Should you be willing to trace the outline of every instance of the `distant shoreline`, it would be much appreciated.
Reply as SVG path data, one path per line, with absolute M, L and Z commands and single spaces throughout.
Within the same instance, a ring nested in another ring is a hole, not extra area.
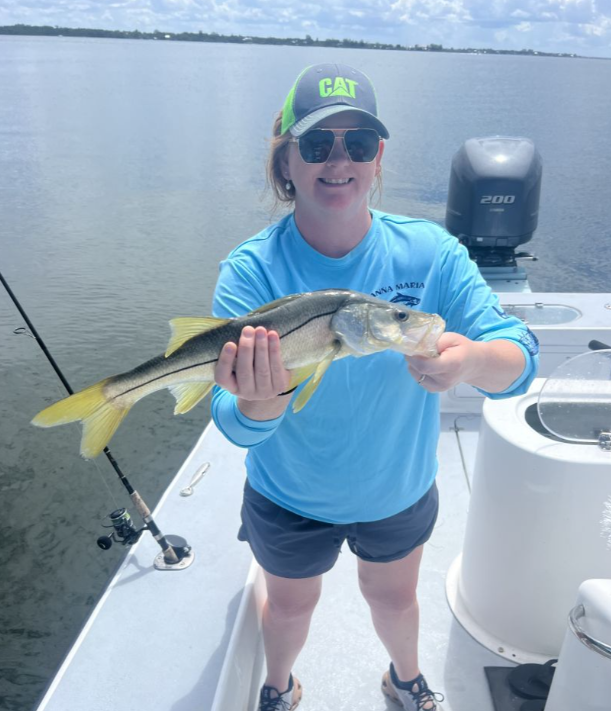
M 259 37 L 239 35 L 223 35 L 216 33 L 192 32 L 182 32 L 178 33 L 157 31 L 151 32 L 111 30 L 80 28 L 70 28 L 54 26 L 33 26 L 19 24 L 10 26 L 0 26 L 0 35 L 76 37 L 177 41 L 247 44 L 279 45 L 334 48 L 371 49 L 418 52 L 443 52 L 467 54 L 512 55 L 590 59 L 607 59 L 596 57 L 590 57 L 569 53 L 548 53 L 531 49 L 515 50 L 505 50 L 473 48 L 448 48 L 438 44 L 406 46 L 398 44 L 370 43 L 362 40 L 336 39 L 318 40 L 308 35 L 304 38 L 287 38 Z

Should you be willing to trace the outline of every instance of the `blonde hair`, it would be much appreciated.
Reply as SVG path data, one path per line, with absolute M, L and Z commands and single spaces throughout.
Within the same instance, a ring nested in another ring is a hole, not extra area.
M 282 163 L 286 155 L 290 141 L 291 135 L 288 131 L 281 136 L 282 114 L 281 110 L 274 120 L 266 169 L 267 185 L 272 190 L 274 197 L 274 212 L 284 204 L 294 204 L 295 196 L 294 184 L 290 183 L 290 188 L 285 187 L 288 182 L 286 178 L 283 174 Z
M 291 207 L 295 200 L 295 190 L 292 182 L 288 181 L 283 173 L 282 164 L 290 143 L 291 135 L 288 130 L 283 136 L 281 132 L 282 120 L 282 112 L 281 110 L 274 120 L 266 168 L 267 187 L 273 192 L 273 203 L 272 212 L 275 213 L 284 206 Z M 376 195 L 376 206 L 381 201 L 383 181 L 381 167 L 379 172 L 376 176 L 370 197 L 371 202 Z M 288 183 L 290 187 L 286 188 Z

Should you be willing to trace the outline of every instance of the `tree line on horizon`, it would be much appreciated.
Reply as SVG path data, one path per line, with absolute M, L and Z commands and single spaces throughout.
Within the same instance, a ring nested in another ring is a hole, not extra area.
M 95 29 L 91 28 L 71 28 L 55 26 L 34 26 L 17 24 L 10 26 L 0 26 L 0 35 L 53 36 L 150 40 L 173 41 L 217 42 L 225 43 L 331 47 L 337 48 L 378 49 L 402 51 L 419 51 L 494 54 L 527 55 L 532 56 L 579 57 L 575 54 L 561 53 L 548 53 L 530 49 L 510 50 L 471 48 L 447 48 L 440 44 L 405 46 L 398 44 L 389 44 L 346 39 L 313 39 L 309 34 L 302 38 L 284 38 L 235 35 L 224 35 L 216 33 L 192 32 L 164 32 L 156 30 L 152 32 Z

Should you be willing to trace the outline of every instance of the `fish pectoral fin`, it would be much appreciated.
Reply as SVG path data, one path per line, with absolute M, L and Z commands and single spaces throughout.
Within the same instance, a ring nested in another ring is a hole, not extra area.
M 212 329 L 227 323 L 229 319 L 220 319 L 212 317 L 184 317 L 172 319 L 170 322 L 172 333 L 165 355 L 166 358 L 174 352 L 187 341 Z
M 32 424 L 41 427 L 51 427 L 78 421 L 82 421 L 83 429 L 81 444 L 81 455 L 86 458 L 94 458 L 104 449 L 128 412 L 130 408 L 118 408 L 109 403 L 104 394 L 104 387 L 109 378 L 72 395 L 44 409 L 32 420 Z
M 174 415 L 183 414 L 187 412 L 197 405 L 211 390 L 214 384 L 213 382 L 204 381 L 200 382 L 188 383 L 183 383 L 171 386 L 169 389 L 176 399 L 176 406 L 174 411 Z
M 295 400 L 292 407 L 294 413 L 299 412 L 306 404 L 316 390 L 322 379 L 325 373 L 341 349 L 341 344 L 337 343 L 329 353 L 315 368 L 314 375 L 299 394 Z

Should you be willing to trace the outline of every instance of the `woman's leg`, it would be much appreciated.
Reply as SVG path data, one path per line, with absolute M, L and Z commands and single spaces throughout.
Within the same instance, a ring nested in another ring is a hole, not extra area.
M 294 579 L 279 577 L 264 571 L 268 597 L 263 609 L 262 620 L 267 671 L 265 685 L 272 686 L 281 692 L 288 688 L 290 672 L 306 640 L 312 615 L 320 596 L 322 585 L 322 576 Z
M 377 634 L 387 650 L 400 680 L 408 681 L 416 678 L 420 672 L 418 664 L 418 647 L 419 613 L 416 590 L 423 546 L 419 546 L 403 559 L 386 563 L 370 562 L 358 559 L 358 567 L 360 588 L 371 609 L 372 620 Z

